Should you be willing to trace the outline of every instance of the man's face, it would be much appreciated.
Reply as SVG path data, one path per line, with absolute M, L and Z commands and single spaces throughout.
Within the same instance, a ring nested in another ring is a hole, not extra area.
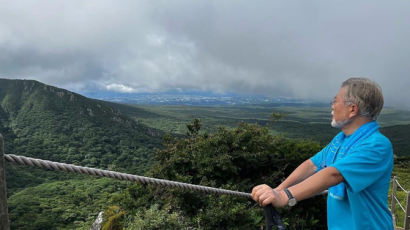
M 339 91 L 337 95 L 335 97 L 331 105 L 332 113 L 332 121 L 331 123 L 332 127 L 339 128 L 343 128 L 345 125 L 350 123 L 351 119 L 349 102 L 345 102 L 344 99 L 345 92 L 345 88 L 342 87 Z

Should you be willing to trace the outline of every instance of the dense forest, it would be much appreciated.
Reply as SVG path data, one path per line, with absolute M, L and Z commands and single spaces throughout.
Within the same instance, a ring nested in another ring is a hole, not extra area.
M 275 109 L 225 108 L 183 108 L 181 113 L 169 112 L 176 107 L 150 108 L 116 104 L 87 98 L 71 92 L 34 81 L 0 79 L 0 132 L 5 136 L 5 153 L 26 156 L 85 166 L 143 175 L 202 185 L 249 192 L 253 186 L 262 183 L 277 185 L 301 162 L 318 151 L 329 137 L 334 136 L 335 130 L 330 129 L 324 114 L 329 114 L 321 108 L 310 113 L 316 117 L 315 122 L 309 123 L 297 116 L 297 111 L 309 112 L 306 108 L 290 112 L 284 108 Z M 242 198 L 228 196 L 212 195 L 133 183 L 38 169 L 6 163 L 6 169 L 9 210 L 12 229 L 89 229 L 99 211 L 105 211 L 103 229 L 259 229 L 264 224 L 263 210 L 252 201 Z M 319 196 L 302 202 L 295 207 L 279 210 L 289 229 L 325 229 L 326 224 L 325 207 L 325 197 Z M 408 124 L 392 124 L 381 129 L 392 141 L 395 147 L 405 154 L 409 148 L 408 133 L 410 129 Z M 408 158 L 402 156 L 396 168 L 397 175 L 408 177 Z M 225 114 L 231 110 L 237 111 L 234 115 Z
M 92 100 L 71 92 L 42 84 L 34 81 L 8 80 L 0 80 L 0 112 L 1 116 L 0 121 L 1 132 L 5 137 L 6 153 L 35 157 L 42 159 L 58 161 L 92 167 L 99 167 L 133 173 L 144 173 L 149 167 L 154 148 L 160 146 L 162 132 L 138 123 L 101 101 Z M 13 191 L 19 185 L 11 179 L 9 191 Z M 19 171 L 7 171 L 11 175 L 30 174 Z M 39 181 L 33 178 L 33 182 Z

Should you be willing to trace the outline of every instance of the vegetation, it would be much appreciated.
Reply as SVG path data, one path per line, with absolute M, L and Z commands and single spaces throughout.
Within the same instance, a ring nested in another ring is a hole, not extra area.
M 59 181 L 46 183 L 33 187 L 29 187 L 12 195 L 8 200 L 10 220 L 11 220 L 11 229 L 77 229 L 82 228 L 89 229 L 100 211 L 107 207 L 107 201 L 114 195 L 125 189 L 127 185 L 125 182 L 113 181 L 109 179 L 104 179 L 86 178 L 88 179 Z
M 131 173 L 143 173 L 147 171 L 152 163 L 154 148 L 160 147 L 162 132 L 138 123 L 124 115 L 110 103 L 89 99 L 77 94 L 33 81 L 0 79 L 0 132 L 5 136 L 5 153 L 23 155 L 42 159 Z M 109 195 L 97 195 L 95 199 L 81 205 L 69 204 L 73 199 L 68 196 L 60 195 L 61 192 L 69 194 L 78 187 L 73 194 L 82 197 L 86 192 L 86 184 L 92 192 L 99 187 L 86 177 L 72 174 L 53 172 L 32 168 L 6 164 L 7 190 L 10 203 L 10 217 L 13 228 L 22 229 L 53 229 L 73 226 L 78 227 L 75 223 L 82 223 L 96 217 L 96 212 L 100 211 L 106 207 Z M 110 194 L 112 190 L 116 188 L 115 184 L 106 183 L 103 193 Z M 65 183 L 55 185 L 56 181 Z M 91 224 L 87 222 L 88 228 Z
M 410 157 L 406 156 L 404 157 L 397 157 L 395 160 L 395 164 L 393 172 L 393 176 L 397 176 L 396 177 L 401 186 L 408 191 L 410 191 Z M 405 214 L 401 208 L 397 205 L 396 204 L 395 212 L 396 222 L 397 226 L 402 227 L 404 224 L 404 218 Z M 406 203 L 407 195 L 402 189 L 398 188 L 397 191 L 397 196 L 400 203 L 403 207 L 406 207 Z M 389 205 L 391 202 L 391 192 L 392 186 L 390 187 L 389 196 Z
M 144 229 L 145 230 L 168 229 L 187 229 L 190 225 L 180 213 L 170 211 L 169 208 L 159 209 L 158 205 L 153 205 L 148 209 L 140 210 L 136 212 L 134 216 L 132 216 L 127 220 L 128 224 L 125 229 L 134 230 Z
M 278 136 L 270 135 L 268 129 L 259 126 L 243 123 L 234 129 L 221 128 L 214 134 L 203 133 L 199 135 L 200 121 L 195 119 L 188 127 L 188 133 L 187 138 L 166 138 L 163 150 L 158 150 L 155 163 L 149 172 L 150 176 L 189 183 L 249 192 L 256 184 L 268 183 L 274 186 L 279 184 L 297 165 L 320 149 L 320 145 L 316 142 L 304 141 L 294 141 Z M 263 210 L 252 201 L 242 198 L 223 195 L 208 195 L 190 191 L 182 191 L 178 189 L 165 189 L 161 187 L 150 187 L 135 186 L 122 195 L 116 198 L 120 208 L 130 214 L 124 226 L 147 226 L 149 217 L 153 213 L 163 217 L 164 221 L 172 224 L 174 220 L 179 219 L 183 220 L 176 227 L 181 228 L 187 225 L 192 229 L 257 229 L 264 225 L 263 218 Z M 322 214 L 324 206 L 324 197 L 319 197 L 299 203 L 298 207 L 281 209 L 281 213 L 290 229 L 326 229 L 326 222 Z
M 102 168 L 132 173 L 144 173 L 150 168 L 155 147 L 160 147 L 162 132 L 138 123 L 124 115 L 109 104 L 102 101 L 92 100 L 65 90 L 45 85 L 35 81 L 7 80 L 0 79 L 0 130 L 5 137 L 6 153 L 28 156 L 42 159 L 75 164 L 84 166 Z M 27 171 L 23 168 L 15 167 L 8 167 L 7 173 L 8 181 L 8 194 L 10 195 L 22 188 L 46 182 L 51 178 L 55 179 L 67 179 L 61 174 L 48 174 L 38 171 Z

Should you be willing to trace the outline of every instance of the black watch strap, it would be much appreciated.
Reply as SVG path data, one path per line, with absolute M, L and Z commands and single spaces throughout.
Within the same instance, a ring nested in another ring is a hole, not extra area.
M 288 197 L 290 199 L 294 198 L 290 191 L 286 188 L 284 190 Z
M 288 204 L 289 206 L 293 206 L 296 205 L 297 201 L 296 200 L 290 191 L 286 188 L 285 187 L 284 191 L 287 195 L 289 199 Z

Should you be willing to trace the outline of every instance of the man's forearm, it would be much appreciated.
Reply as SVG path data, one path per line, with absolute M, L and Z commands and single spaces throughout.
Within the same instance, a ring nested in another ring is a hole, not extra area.
M 277 189 L 280 190 L 290 187 L 299 183 L 314 174 L 316 170 L 316 167 L 310 159 L 308 159 L 297 167 L 286 179 L 286 180 L 282 182 L 278 187 L 277 185 Z
M 312 161 L 309 159 L 296 168 L 288 178 L 275 189 L 273 189 L 269 186 L 264 184 L 263 185 L 259 185 L 253 188 L 251 196 L 255 201 L 264 206 L 271 203 L 276 207 L 282 207 L 286 205 L 289 199 L 289 198 L 283 189 L 288 188 L 289 190 L 298 201 L 309 198 L 330 187 L 344 181 L 344 179 L 340 172 L 335 167 L 328 167 L 316 173 L 315 174 L 316 168 Z
M 343 176 L 340 173 L 336 168 L 332 167 L 328 167 L 311 176 L 303 181 L 289 188 L 289 190 L 298 201 L 306 199 L 311 197 L 317 194 L 330 187 L 338 184 L 344 180 Z

